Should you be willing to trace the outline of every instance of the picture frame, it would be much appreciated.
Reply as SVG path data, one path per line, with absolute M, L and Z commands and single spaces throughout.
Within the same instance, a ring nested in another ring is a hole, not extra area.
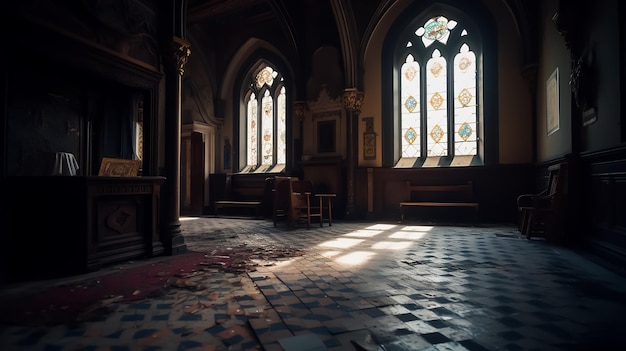
M 135 160 L 115 158 L 105 157 L 102 160 L 99 171 L 98 176 L 105 176 L 128 177 L 137 176 L 141 165 L 141 160 Z
M 373 128 L 373 123 L 374 117 L 365 117 L 361 119 L 365 122 L 365 130 L 363 134 L 363 160 L 376 160 L 376 134 Z
M 546 82 L 546 127 L 547 135 L 549 136 L 553 134 L 559 130 L 559 118 L 560 120 L 559 111 L 560 104 L 559 101 L 559 71 L 557 66 Z
M 338 155 L 339 151 L 340 143 L 339 137 L 341 128 L 341 110 L 328 110 L 314 113 L 312 117 L 313 121 L 313 137 L 315 156 L 327 157 L 331 156 Z
M 318 153 L 332 153 L 336 152 L 336 147 L 335 143 L 336 135 L 336 120 L 327 120 L 325 121 L 319 121 L 317 124 L 317 136 L 318 138 L 317 143 L 318 149 Z

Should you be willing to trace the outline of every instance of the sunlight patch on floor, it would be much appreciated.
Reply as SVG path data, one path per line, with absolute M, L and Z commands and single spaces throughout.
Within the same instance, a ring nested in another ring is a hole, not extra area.
M 325 247 L 344 248 L 349 248 L 357 245 L 363 242 L 365 240 L 358 239 L 342 238 L 338 238 L 333 240 L 324 242 L 318 245 L 318 246 Z
M 382 230 L 370 230 L 366 229 L 364 230 L 359 230 L 352 232 L 344 234 L 344 236 L 364 237 L 372 237 L 379 234 L 383 232 Z
M 329 250 L 331 251 L 326 251 L 321 254 L 324 257 L 331 258 L 338 255 L 342 253 L 344 251 L 337 251 Z
M 418 240 L 424 237 L 427 234 L 424 232 L 415 232 L 399 231 L 390 235 L 389 238 L 395 239 L 412 240 Z
M 396 227 L 396 225 L 386 224 L 376 224 L 366 228 L 366 229 L 371 230 L 389 230 L 395 227 Z
M 374 249 L 391 250 L 397 250 L 406 249 L 412 246 L 414 242 L 408 241 L 380 241 L 372 245 L 373 250 Z
M 323 252 L 322 256 L 330 258 L 334 258 L 335 262 L 352 265 L 359 265 L 364 263 L 377 254 L 371 250 L 404 250 L 409 249 L 414 245 L 416 241 L 421 239 L 434 227 L 430 226 L 401 226 L 393 224 L 379 224 L 381 223 L 368 226 L 363 229 L 354 230 L 345 234 L 341 237 L 318 244 L 318 247 L 326 247 L 336 249 Z M 361 251 L 362 248 L 366 249 Z
M 366 251 L 355 251 L 336 258 L 336 262 L 349 265 L 359 265 L 363 264 L 372 258 L 377 253 Z
M 180 217 L 179 220 L 181 221 L 185 221 L 196 220 L 200 218 L 201 217 Z

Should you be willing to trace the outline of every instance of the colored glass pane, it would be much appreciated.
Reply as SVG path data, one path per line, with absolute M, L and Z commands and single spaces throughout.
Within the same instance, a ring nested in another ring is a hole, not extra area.
M 408 112 L 413 112 L 417 106 L 417 101 L 413 96 L 409 96 L 405 102 L 404 106 Z
M 471 93 L 467 88 L 463 88 L 459 94 L 458 93 L 457 99 L 461 106 L 466 107 L 471 102 L 473 97 Z
M 278 73 L 274 71 L 271 67 L 268 66 L 264 68 L 257 74 L 256 79 L 256 84 L 257 88 L 261 88 L 266 84 L 270 88 L 273 84 L 273 80 L 277 77 Z
M 442 140 L 445 135 L 445 133 L 443 129 L 439 125 L 435 125 L 431 130 L 430 132 L 430 136 L 432 140 L 436 143 L 438 143 Z
M 262 117 L 262 138 L 261 142 L 262 148 L 262 153 L 261 164 L 266 165 L 271 165 L 273 162 L 274 136 L 273 131 L 274 113 L 274 101 L 268 90 L 266 90 L 262 101 L 263 110 Z
M 454 58 L 454 89 L 455 93 L 454 124 L 456 132 L 454 136 L 455 154 L 459 156 L 468 155 L 477 155 L 477 149 L 476 124 L 477 116 L 476 89 L 476 58 L 474 53 L 467 44 L 463 44 Z
M 423 27 L 418 28 L 414 33 L 421 38 L 424 45 L 426 47 L 430 46 L 433 42 L 438 41 L 444 44 L 446 44 L 450 35 L 450 31 L 456 27 L 457 22 L 453 20 L 449 20 L 443 16 L 439 16 L 430 19 L 425 23 Z
M 285 87 L 282 87 L 279 94 L 277 102 L 278 113 L 277 120 L 277 141 L 276 139 L 277 147 L 277 164 L 286 164 L 286 91 Z
M 411 145 L 414 143 L 418 136 L 417 132 L 411 126 L 406 132 L 404 135 L 404 137 L 408 144 Z
M 463 141 L 467 141 L 472 135 L 472 130 L 471 126 L 467 123 L 463 123 L 461 127 L 459 128 L 458 133 L 461 138 Z
M 401 71 L 401 103 L 403 107 L 401 114 L 401 125 L 402 141 L 401 143 L 402 157 L 419 157 L 420 153 L 419 142 L 417 142 L 419 139 L 421 119 L 420 102 L 420 67 L 419 63 L 415 61 L 413 55 L 407 55 Z
M 247 106 L 247 166 L 256 166 L 257 162 L 257 135 L 258 131 L 257 127 L 257 102 L 255 94 L 251 93 Z
M 442 16 L 430 19 L 424 26 L 424 37 L 431 40 L 438 40 L 445 36 L 448 32 L 447 23 L 448 22 L 446 18 Z
M 426 141 L 427 147 L 427 156 L 448 156 L 448 140 L 447 135 L 448 125 L 448 111 L 446 99 L 448 89 L 447 84 L 447 63 L 439 50 L 434 50 L 427 64 L 428 70 L 426 85 L 428 101 L 429 101 L 426 113 L 426 125 L 429 131 L 429 136 Z

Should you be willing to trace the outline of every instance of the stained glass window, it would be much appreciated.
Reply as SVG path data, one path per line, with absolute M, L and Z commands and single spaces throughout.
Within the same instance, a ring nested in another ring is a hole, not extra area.
M 248 119 L 247 128 L 248 132 L 247 147 L 247 165 L 257 165 L 257 133 L 258 128 L 257 119 L 257 101 L 254 93 L 252 93 L 248 102 L 247 111 L 247 121 Z
M 272 87 L 274 78 L 279 74 L 270 67 L 268 66 L 263 69 L 257 74 L 256 79 L 256 84 L 257 88 L 261 88 L 265 85 Z
M 274 105 L 273 98 L 269 95 L 269 91 L 266 89 L 262 102 L 263 111 L 262 112 L 262 138 L 261 142 L 262 146 L 262 157 L 261 164 L 266 165 L 272 164 L 273 159 L 274 137 L 274 130 L 273 126 L 274 116 Z
M 277 164 L 286 164 L 286 91 L 285 87 L 281 87 L 280 93 L 278 97 L 277 136 Z
M 454 119 L 454 131 L 455 155 L 475 155 L 477 151 L 476 138 L 476 105 L 476 70 L 475 65 L 476 59 L 475 55 L 469 48 L 468 44 L 463 44 L 459 52 L 454 59 L 454 70 L 455 74 L 454 87 L 455 104 Z
M 420 95 L 420 68 L 418 63 L 414 61 L 413 56 L 409 54 L 402 66 L 401 87 L 402 94 L 401 101 L 403 102 L 401 118 L 402 120 L 402 157 L 419 157 L 420 147 L 419 135 L 421 134 L 420 125 L 421 116 L 419 103 Z
M 431 58 L 428 60 L 426 73 L 427 105 L 426 114 L 427 112 L 426 126 L 428 135 L 426 139 L 427 141 L 427 156 L 447 156 L 448 147 L 447 138 L 448 132 L 447 103 L 447 64 L 445 58 L 443 58 L 438 50 L 434 50 Z
M 278 164 L 286 164 L 286 88 L 280 73 L 270 66 L 266 65 L 258 71 L 249 87 L 248 99 L 246 105 L 246 116 L 247 120 L 245 132 L 246 136 L 246 165 L 248 169 L 255 170 L 262 166 L 272 166 Z
M 478 86 L 477 82 L 478 76 L 477 54 L 472 50 L 470 33 L 461 23 L 443 16 L 436 16 L 428 19 L 405 39 L 400 41 L 404 52 L 401 58 L 399 74 L 400 91 L 398 95 L 400 108 L 400 142 L 402 158 L 417 158 L 467 156 L 477 155 Z

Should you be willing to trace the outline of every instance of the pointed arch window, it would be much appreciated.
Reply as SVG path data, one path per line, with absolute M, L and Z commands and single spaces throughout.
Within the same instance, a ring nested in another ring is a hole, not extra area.
M 286 161 L 286 119 L 287 89 L 282 75 L 270 65 L 264 63 L 251 78 L 244 102 L 246 121 L 242 125 L 244 129 L 242 133 L 245 137 L 246 157 L 245 166 L 242 172 L 263 172 L 276 171 L 284 168 Z
M 447 165 L 468 165 L 480 162 L 479 151 L 480 89 L 479 80 L 482 68 L 478 59 L 481 52 L 480 39 L 472 36 L 475 32 L 464 26 L 462 21 L 439 15 L 422 21 L 418 28 L 412 27 L 404 38 L 394 65 L 400 68 L 394 80 L 399 83 L 399 92 L 395 97 L 398 108 L 398 143 L 400 151 L 400 163 L 406 166 Z

